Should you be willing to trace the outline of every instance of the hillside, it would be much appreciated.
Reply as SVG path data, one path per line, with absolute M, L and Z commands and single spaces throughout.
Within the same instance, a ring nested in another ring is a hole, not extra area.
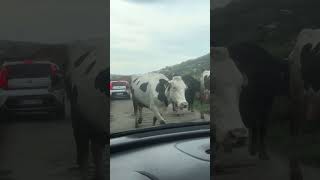
M 159 70 L 160 71 L 156 71 L 164 74 L 169 77 L 173 76 L 172 75 L 172 74 L 181 75 L 188 75 L 188 74 L 193 76 L 196 78 L 200 77 L 200 74 L 205 70 L 209 70 L 210 68 L 210 54 L 208 54 L 198 58 L 185 61 L 179 64 L 173 66 L 169 66 Z
M 269 50 L 273 54 L 280 57 L 286 57 L 294 44 L 294 41 L 298 33 L 304 28 L 320 28 L 320 20 L 318 17 L 318 8 L 320 4 L 320 0 L 241 0 L 239 1 L 233 1 L 223 8 L 217 8 L 211 12 L 211 45 L 220 46 L 224 46 L 243 41 L 252 41 L 257 43 Z
M 189 74 L 195 77 L 195 78 L 199 78 L 201 73 L 205 70 L 209 70 L 210 68 L 210 54 L 208 54 L 198 58 L 185 61 L 179 64 L 171 66 L 168 66 L 164 68 L 153 72 L 157 72 L 165 74 L 167 77 L 172 78 L 170 77 L 174 74 L 179 75 L 184 75 Z M 130 82 L 130 76 L 126 75 L 127 76 L 122 75 L 118 75 L 112 74 L 110 76 L 111 80 L 126 80 Z
M 1 41 L 0 42 L 0 65 L 5 61 L 15 60 L 19 60 L 27 58 L 36 59 L 46 59 L 50 58 L 51 60 L 52 61 L 56 63 L 62 67 L 66 61 L 67 60 L 66 49 L 64 45 L 60 44 L 44 44 L 31 42 L 27 42 L 11 41 L 3 40 Z

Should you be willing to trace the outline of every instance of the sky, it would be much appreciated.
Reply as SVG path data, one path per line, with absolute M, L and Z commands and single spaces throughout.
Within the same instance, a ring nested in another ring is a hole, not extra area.
M 95 0 L 91 1 L 87 0 L 1 0 L 0 13 L 0 40 L 29 41 L 47 43 L 62 43 L 76 40 L 89 39 L 87 38 L 107 36 L 106 35 L 108 31 L 107 12 L 108 9 L 106 0 Z
M 209 53 L 210 49 L 210 0 L 110 0 L 110 70 L 112 74 L 120 74 L 125 75 L 146 73 L 183 62 L 184 61 L 202 56 Z

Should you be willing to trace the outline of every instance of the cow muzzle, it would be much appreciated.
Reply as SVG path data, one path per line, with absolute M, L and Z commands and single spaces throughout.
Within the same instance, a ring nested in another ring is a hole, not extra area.
M 246 144 L 248 137 L 248 130 L 245 128 L 237 128 L 235 129 L 234 129 L 230 131 L 229 132 L 227 137 L 227 141 L 231 143 L 232 145 L 237 146 L 241 146 L 245 144 Z
M 180 109 L 182 110 L 183 108 L 187 108 L 188 107 L 188 103 L 187 102 L 183 102 L 179 104 Z

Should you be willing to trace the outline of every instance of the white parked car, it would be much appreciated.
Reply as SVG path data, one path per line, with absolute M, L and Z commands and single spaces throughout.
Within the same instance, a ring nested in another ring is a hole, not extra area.
M 9 115 L 32 113 L 54 113 L 58 115 L 63 115 L 64 111 L 64 83 L 62 73 L 57 65 L 49 61 L 43 61 L 23 60 L 21 61 L 17 61 L 5 62 L 0 68 L 0 96 L 1 102 L 0 107 L 3 115 Z
M 116 99 L 117 98 L 123 99 L 121 98 L 129 99 L 131 98 L 130 91 L 129 83 L 126 81 L 111 81 L 110 84 L 110 94 L 111 98 Z

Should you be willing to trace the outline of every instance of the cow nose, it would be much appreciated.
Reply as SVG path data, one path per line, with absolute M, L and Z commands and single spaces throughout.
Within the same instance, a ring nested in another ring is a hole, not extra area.
M 246 143 L 248 139 L 248 133 L 247 129 L 243 128 L 236 128 L 238 129 L 234 129 L 230 131 L 229 130 L 229 135 L 227 139 L 228 140 L 231 142 L 232 142 L 233 145 L 237 145 L 241 146 L 245 144 L 246 144 Z
M 188 103 L 186 102 L 182 102 L 180 105 L 181 108 L 187 108 L 188 107 Z
M 248 136 L 248 130 L 244 128 L 237 128 L 232 130 L 231 129 L 230 133 L 233 137 L 238 138 L 247 138 Z

